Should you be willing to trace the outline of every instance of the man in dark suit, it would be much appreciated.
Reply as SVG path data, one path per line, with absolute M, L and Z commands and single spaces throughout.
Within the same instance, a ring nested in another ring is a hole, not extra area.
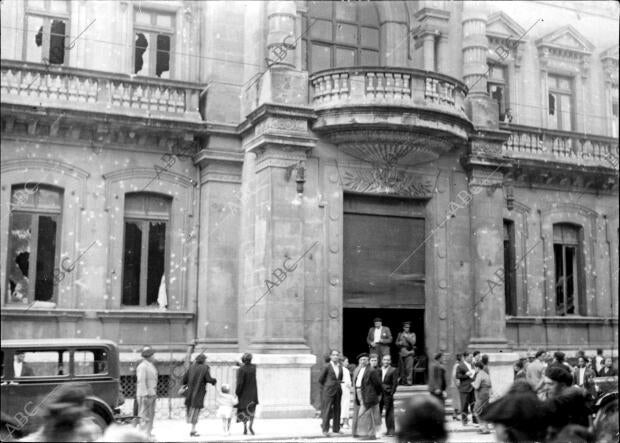
M 384 354 L 390 354 L 390 348 L 389 346 L 392 342 L 392 337 L 390 329 L 388 327 L 382 326 L 382 319 L 377 317 L 373 321 L 375 326 L 369 329 L 367 337 L 367 342 L 369 346 L 370 354 L 377 354 L 380 360 Z
M 358 357 L 360 364 L 352 382 L 355 387 L 355 393 L 354 412 L 357 414 L 353 424 L 353 436 L 364 437 L 371 439 L 376 438 L 376 433 L 381 424 L 381 414 L 379 408 L 379 404 L 382 392 L 380 373 L 376 368 L 378 359 L 376 354 L 360 354 Z
M 386 436 L 394 436 L 395 432 L 394 415 L 394 397 L 398 384 L 398 376 L 396 368 L 391 366 L 391 356 L 389 354 L 382 356 L 382 368 L 380 369 L 382 386 L 382 396 L 380 402 L 380 414 L 385 407 L 385 418 L 387 431 Z
M 343 371 L 339 364 L 340 355 L 338 350 L 332 350 L 330 354 L 330 361 L 323 369 L 319 378 L 319 383 L 322 388 L 322 403 L 321 407 L 322 423 L 322 431 L 325 436 L 329 436 L 329 424 L 330 418 L 333 420 L 332 427 L 334 433 L 339 433 L 340 427 L 340 414 L 341 416 L 340 404 L 342 393 L 341 385 L 343 378 Z
M 434 396 L 444 405 L 444 396 L 447 385 L 446 378 L 446 371 L 443 362 L 443 353 L 440 352 L 434 355 L 434 359 L 431 363 L 429 370 L 429 379 L 428 386 L 430 393 Z
M 600 377 L 609 377 L 618 375 L 616 369 L 613 368 L 613 363 L 612 358 L 608 357 L 604 360 L 604 365 L 600 371 L 599 374 Z
M 14 376 L 16 377 L 35 376 L 34 371 L 25 361 L 25 351 L 17 350 L 14 355 L 14 365 L 13 363 Z
M 468 422 L 468 413 L 471 409 L 472 415 L 472 419 L 475 423 L 477 420 L 473 414 L 473 405 L 475 401 L 474 394 L 474 389 L 472 384 L 475 372 L 471 366 L 472 362 L 472 355 L 467 352 L 463 352 L 463 359 L 457 367 L 455 376 L 459 383 L 458 389 L 460 398 L 462 422 L 465 426 Z

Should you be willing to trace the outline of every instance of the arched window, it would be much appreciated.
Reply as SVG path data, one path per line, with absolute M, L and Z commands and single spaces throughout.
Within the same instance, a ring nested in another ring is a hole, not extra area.
M 62 202 L 62 189 L 37 184 L 27 183 L 13 186 L 11 192 L 11 207 L 8 246 L 7 294 L 9 302 L 26 303 L 36 301 L 53 301 L 56 286 L 59 281 L 57 274 L 60 236 L 60 225 Z
M 362 66 L 379 66 L 380 41 L 379 20 L 376 6 L 371 2 L 334 2 L 312 1 L 308 3 L 308 12 L 304 22 L 302 50 L 306 57 L 304 61 L 304 68 L 311 72 L 315 72 L 325 69 L 341 67 Z
M 582 238 L 582 231 L 580 227 L 572 224 L 563 223 L 553 225 L 553 242 L 555 266 L 555 290 L 556 298 L 555 309 L 557 315 L 586 315 L 585 298 L 582 288 L 584 279 L 582 275 L 583 263 L 581 248 Z
M 163 293 L 167 299 L 165 292 L 165 275 L 168 246 L 167 245 L 167 232 L 169 227 L 171 198 L 152 193 L 128 193 L 125 198 L 125 223 L 124 234 L 122 304 L 132 306 L 145 306 L 158 305 L 158 297 Z

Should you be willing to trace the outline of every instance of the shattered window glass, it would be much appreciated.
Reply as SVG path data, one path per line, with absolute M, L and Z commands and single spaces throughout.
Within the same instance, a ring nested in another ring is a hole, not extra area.
M 54 270 L 57 265 L 57 251 L 61 202 L 61 192 L 53 189 L 20 185 L 13 187 L 12 192 L 8 256 L 7 294 L 10 302 L 25 303 L 32 301 L 53 301 L 55 289 Z
M 26 12 L 26 31 L 24 45 L 24 57 L 26 61 L 40 63 L 62 65 L 65 61 L 65 51 L 67 34 L 69 27 L 69 4 L 65 1 L 28 1 Z
M 135 34 L 136 38 L 134 46 L 134 73 L 147 76 L 156 76 L 162 78 L 170 78 L 170 66 L 174 17 L 173 15 L 149 11 L 141 11 L 135 10 Z
M 560 315 L 579 314 L 576 304 L 578 300 L 578 264 L 579 238 L 578 228 L 570 225 L 562 224 L 558 224 L 554 226 L 554 251 L 555 269 L 556 315 Z
M 64 64 L 65 33 L 65 28 L 66 26 L 64 21 L 54 19 L 51 23 L 50 43 L 49 58 L 49 62 L 52 64 Z

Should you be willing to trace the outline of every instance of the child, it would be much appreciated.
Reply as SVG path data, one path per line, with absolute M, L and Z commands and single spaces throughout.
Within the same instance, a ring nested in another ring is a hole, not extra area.
M 218 396 L 217 400 L 218 408 L 216 416 L 222 419 L 223 428 L 225 435 L 230 435 L 230 426 L 233 413 L 233 407 L 238 403 L 237 398 L 234 394 L 230 394 L 230 385 L 226 384 L 222 384 L 221 388 L 221 392 Z

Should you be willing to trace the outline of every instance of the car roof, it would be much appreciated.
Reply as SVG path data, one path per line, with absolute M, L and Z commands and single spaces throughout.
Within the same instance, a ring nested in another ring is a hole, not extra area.
M 93 339 L 15 339 L 1 340 L 0 344 L 2 348 L 35 348 L 64 347 L 87 346 L 108 346 L 117 348 L 117 344 L 111 340 Z

